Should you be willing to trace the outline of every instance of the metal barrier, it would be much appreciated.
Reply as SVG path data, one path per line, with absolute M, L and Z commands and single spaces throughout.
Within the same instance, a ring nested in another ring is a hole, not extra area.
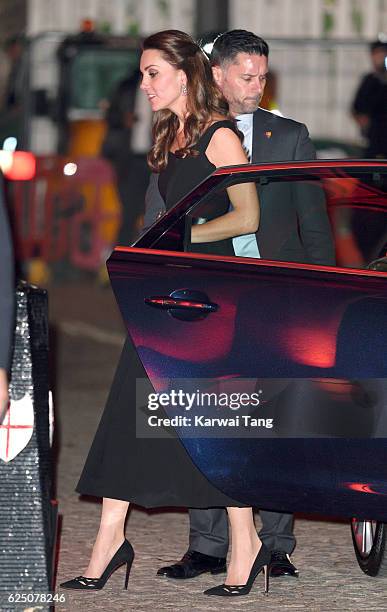
M 71 159 L 55 156 L 37 156 L 36 176 L 31 181 L 14 181 L 11 186 L 11 210 L 13 219 L 15 248 L 18 260 L 22 263 L 38 257 L 47 263 L 64 261 L 78 268 L 89 270 L 98 270 L 114 246 L 121 219 L 121 206 L 116 192 L 114 172 L 109 162 L 101 158 L 85 158 Z

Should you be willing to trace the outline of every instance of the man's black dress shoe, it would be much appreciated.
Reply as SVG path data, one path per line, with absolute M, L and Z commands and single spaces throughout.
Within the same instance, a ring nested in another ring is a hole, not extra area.
M 160 568 L 157 572 L 157 575 L 177 579 L 186 579 L 193 578 L 201 574 L 206 573 L 217 574 L 226 572 L 226 558 L 220 558 L 208 555 L 189 549 L 180 561 L 172 565 Z
M 289 555 L 283 551 L 275 551 L 277 550 L 271 552 L 270 571 L 270 577 L 277 577 L 284 576 L 299 577 L 299 571 L 291 561 Z

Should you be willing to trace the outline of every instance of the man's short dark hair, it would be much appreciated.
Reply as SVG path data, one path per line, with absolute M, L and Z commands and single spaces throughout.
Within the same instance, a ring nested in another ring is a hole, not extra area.
M 265 40 L 251 32 L 244 30 L 232 30 L 219 35 L 214 43 L 210 58 L 212 65 L 219 65 L 233 62 L 236 56 L 240 53 L 254 54 L 262 56 L 268 57 L 269 53 L 269 47 Z

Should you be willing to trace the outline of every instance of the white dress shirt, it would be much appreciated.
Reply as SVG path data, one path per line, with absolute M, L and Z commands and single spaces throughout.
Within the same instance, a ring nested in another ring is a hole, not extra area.
M 259 250 L 255 234 L 247 234 L 241 236 L 235 237 L 232 239 L 235 255 L 242 257 L 249 257 L 260 258 Z M 253 131 L 253 113 L 236 116 L 237 126 L 244 136 L 244 147 L 248 155 L 250 161 L 252 157 Z

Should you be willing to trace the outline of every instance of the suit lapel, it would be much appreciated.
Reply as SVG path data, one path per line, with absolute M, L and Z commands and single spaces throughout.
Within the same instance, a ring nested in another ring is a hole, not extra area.
M 276 161 L 275 151 L 281 146 L 280 141 L 280 136 L 276 131 L 273 119 L 275 116 L 269 112 L 258 109 L 253 115 L 253 135 L 252 158 L 253 163 Z

